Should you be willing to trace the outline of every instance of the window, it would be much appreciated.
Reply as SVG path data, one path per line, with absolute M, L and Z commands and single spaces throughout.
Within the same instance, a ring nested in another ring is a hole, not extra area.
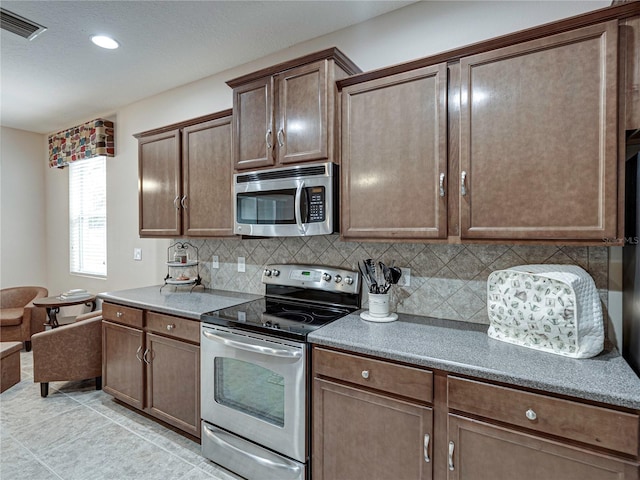
M 106 276 L 107 271 L 106 258 L 106 157 L 95 157 L 90 159 L 73 162 L 69 166 L 69 217 L 70 239 L 70 273 L 99 276 Z

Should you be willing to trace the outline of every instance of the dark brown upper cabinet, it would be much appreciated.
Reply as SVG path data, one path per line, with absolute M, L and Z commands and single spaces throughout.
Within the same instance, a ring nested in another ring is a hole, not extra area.
M 233 236 L 232 180 L 233 167 L 231 156 L 231 109 L 158 129 L 137 134 L 139 149 L 139 233 L 141 237 L 220 237 Z
M 249 169 L 319 160 L 339 161 L 337 141 L 337 97 L 335 81 L 360 71 L 357 66 L 336 48 L 318 52 L 246 75 L 226 82 L 233 90 L 234 121 L 233 126 L 233 157 L 236 170 Z
M 351 76 L 336 83 L 341 96 L 342 181 L 341 235 L 344 240 L 521 243 L 596 245 L 622 245 L 624 224 L 624 141 L 638 126 L 637 90 L 639 38 L 638 3 L 614 6 L 402 64 Z

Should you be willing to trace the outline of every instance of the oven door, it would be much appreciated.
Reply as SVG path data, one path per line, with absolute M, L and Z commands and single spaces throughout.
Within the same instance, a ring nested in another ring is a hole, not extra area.
M 201 414 L 203 420 L 303 463 L 307 461 L 306 382 L 307 369 L 306 362 L 306 344 L 202 323 L 201 352 Z

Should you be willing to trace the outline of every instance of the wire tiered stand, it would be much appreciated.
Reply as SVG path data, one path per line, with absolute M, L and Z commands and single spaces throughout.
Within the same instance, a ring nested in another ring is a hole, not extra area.
M 160 291 L 167 285 L 173 285 L 175 288 L 180 287 L 190 286 L 190 293 L 197 286 L 203 286 L 199 271 L 199 259 L 198 248 L 188 242 L 175 242 L 167 248 L 167 273 L 164 279 L 164 284 L 161 286 Z M 181 273 L 176 277 L 171 276 L 172 269 L 183 269 L 189 267 L 195 267 L 196 277 L 190 277 Z M 190 254 L 190 249 L 195 252 L 195 257 Z

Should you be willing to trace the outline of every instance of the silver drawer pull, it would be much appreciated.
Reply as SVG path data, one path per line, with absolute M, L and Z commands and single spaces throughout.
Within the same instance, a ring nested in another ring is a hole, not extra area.
M 445 175 L 444 173 L 440 173 L 439 180 L 439 193 L 440 197 L 444 197 L 445 196 L 445 192 L 444 185 Z
M 367 370 L 363 370 L 361 373 L 362 378 L 367 379 L 369 378 L 369 371 Z
M 537 415 L 535 411 L 531 409 L 528 409 L 525 414 L 528 420 L 529 419 L 530 421 L 534 421 L 537 419 Z
M 175 324 L 168 324 L 166 327 L 167 330 L 170 331 L 174 329 L 175 328 Z
M 461 176 L 461 194 L 462 196 L 466 196 L 467 192 L 466 183 L 465 185 L 467 174 L 467 172 L 466 171 L 462 171 Z
M 117 319 L 118 318 L 121 318 L 123 315 L 123 313 L 118 311 L 116 314 Z
M 424 458 L 425 462 L 428 463 L 430 462 L 429 453 L 428 455 L 429 449 L 430 435 L 425 433 L 424 438 L 423 448 Z
M 455 446 L 453 441 L 449 441 L 448 458 L 448 467 L 450 471 L 453 471 L 454 469 L 453 457 L 454 451 Z

